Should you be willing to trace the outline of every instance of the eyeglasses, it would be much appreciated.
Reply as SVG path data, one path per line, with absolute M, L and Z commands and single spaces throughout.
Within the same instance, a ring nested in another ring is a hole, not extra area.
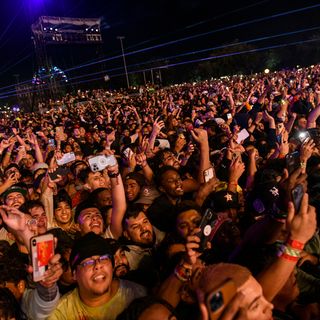
M 97 262 L 102 265 L 106 265 L 111 259 L 111 255 L 107 254 L 108 255 L 104 255 L 97 258 L 88 260 L 79 264 L 82 268 L 86 269 L 90 269 L 95 267 Z

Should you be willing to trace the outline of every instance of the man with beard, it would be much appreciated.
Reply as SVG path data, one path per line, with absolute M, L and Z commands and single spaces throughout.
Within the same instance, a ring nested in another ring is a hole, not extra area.
M 124 242 L 129 251 L 125 252 L 131 270 L 139 270 L 139 272 L 144 278 L 143 283 L 148 286 L 153 284 L 156 276 L 155 272 L 156 268 L 154 258 L 154 253 L 156 248 L 163 239 L 164 235 L 155 228 L 153 227 L 148 218 L 143 211 L 143 205 L 139 204 L 133 204 L 127 209 L 122 223 L 123 229 L 123 233 L 125 240 Z M 141 283 L 141 279 L 136 281 Z
M 73 320 L 84 319 L 107 320 L 113 320 L 136 298 L 146 295 L 145 289 L 141 286 L 130 281 L 113 279 L 114 257 L 114 248 L 107 240 L 92 232 L 90 232 L 85 235 L 76 241 L 70 255 L 70 263 L 74 279 L 77 281 L 77 288 L 62 298 L 57 307 L 49 317 L 48 320 L 64 319 Z

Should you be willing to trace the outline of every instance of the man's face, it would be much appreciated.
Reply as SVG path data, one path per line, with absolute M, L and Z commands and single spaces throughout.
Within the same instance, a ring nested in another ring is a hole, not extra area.
M 31 168 L 33 165 L 35 161 L 35 160 L 33 156 L 29 154 L 26 154 L 25 158 L 24 159 L 24 164 L 25 168 L 30 169 L 31 169 Z
M 80 127 L 79 131 L 80 133 L 80 135 L 82 138 L 85 137 L 86 131 L 83 127 Z
M 124 249 L 121 248 L 117 250 L 114 256 L 115 265 L 114 268 L 114 275 L 119 278 L 123 277 L 126 273 L 127 274 L 130 269 L 128 260 L 127 259 Z
M 237 290 L 242 292 L 244 296 L 243 300 L 240 307 L 242 307 L 246 309 L 247 320 L 254 320 L 258 319 L 261 320 L 272 320 L 272 313 L 273 305 L 267 301 L 263 295 L 262 288 L 260 284 L 256 281 L 254 277 L 250 276 L 249 279 Z
M 69 224 L 72 218 L 72 213 L 70 205 L 67 202 L 63 201 L 61 202 L 59 202 L 57 207 L 54 212 L 55 218 L 59 225 Z
M 23 204 L 25 203 L 25 199 L 23 195 L 19 192 L 12 192 L 6 197 L 5 202 L 6 205 L 12 207 L 18 208 Z
M 97 197 L 97 203 L 100 208 L 107 206 L 113 205 L 112 204 L 112 198 L 111 191 L 109 190 L 103 190 L 105 191 L 101 191 Z
M 111 288 L 113 271 L 112 264 L 110 259 L 98 261 L 99 256 L 93 256 L 86 259 L 81 262 L 81 265 L 78 265 L 76 270 L 74 273 L 74 277 L 78 284 L 80 296 L 84 301 L 89 300 L 93 301 L 98 298 L 109 292 L 110 292 Z M 91 260 L 95 260 L 94 264 L 87 265 L 83 264 Z
M 183 189 L 182 188 L 182 181 L 180 176 L 176 171 L 172 170 L 173 171 L 169 170 L 163 174 L 161 182 L 161 190 L 169 196 L 173 198 L 177 198 L 183 195 L 184 193 Z
M 88 177 L 86 184 L 90 190 L 91 191 L 92 191 L 98 188 L 102 188 L 106 187 L 106 180 L 101 173 L 102 172 L 91 172 Z
M 81 235 L 84 235 L 91 231 L 99 235 L 103 234 L 103 221 L 102 216 L 100 212 L 97 208 L 89 208 L 82 210 L 79 216 L 78 221 L 80 228 Z
M 37 223 L 37 233 L 40 235 L 46 233 L 47 229 L 47 217 L 44 209 L 40 206 L 41 207 L 35 207 L 29 210 L 29 212 L 32 217 L 32 218 L 36 219 Z
M 135 181 L 137 180 L 129 179 L 127 180 L 125 180 L 124 185 L 126 197 L 128 201 L 132 201 L 136 199 L 139 194 L 140 190 L 141 189 L 139 184 Z
M 193 209 L 180 213 L 177 219 L 176 225 L 176 229 L 178 233 L 181 237 L 185 239 L 191 234 L 193 230 L 199 226 L 201 220 L 201 216 L 199 212 Z
M 10 169 L 6 171 L 5 176 L 7 179 L 12 175 L 14 175 L 15 180 L 16 178 L 17 183 L 21 177 L 20 171 L 17 168 L 13 167 L 11 168 Z
M 87 166 L 87 165 L 83 163 L 80 163 L 76 166 L 75 171 L 75 176 L 77 177 L 80 171 L 88 167 Z
M 306 129 L 307 126 L 307 122 L 306 118 L 303 117 L 298 120 L 298 125 L 300 129 Z
M 153 229 L 151 224 L 149 220 L 143 212 L 140 212 L 138 216 L 135 218 L 130 218 L 126 220 L 126 229 L 124 232 L 124 234 L 128 239 L 133 241 L 137 243 L 146 244 L 152 244 L 153 242 Z
M 178 160 L 174 154 L 172 152 L 168 151 L 169 152 L 164 153 L 162 164 L 164 166 L 171 166 L 175 168 L 175 169 L 179 169 L 180 168 L 180 164 Z
M 75 128 L 73 132 L 74 137 L 76 138 L 80 138 L 80 132 L 79 128 Z

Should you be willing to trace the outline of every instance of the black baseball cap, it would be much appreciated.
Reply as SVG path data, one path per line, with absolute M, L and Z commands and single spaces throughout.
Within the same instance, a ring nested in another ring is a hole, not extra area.
M 117 249 L 112 242 L 92 232 L 90 232 L 76 240 L 72 249 L 70 256 L 70 260 L 71 270 L 75 270 L 78 265 L 84 260 L 93 256 L 100 256 L 104 255 L 109 254 L 111 258 L 112 264 L 114 267 L 114 260 L 113 256 Z

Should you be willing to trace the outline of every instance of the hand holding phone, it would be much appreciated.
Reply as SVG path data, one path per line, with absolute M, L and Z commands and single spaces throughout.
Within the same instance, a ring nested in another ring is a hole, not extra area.
M 208 182 L 215 177 L 214 170 L 212 167 L 207 169 L 205 169 L 203 175 L 204 173 L 204 179 L 206 183 Z
M 205 212 L 200 223 L 199 227 L 201 230 L 197 235 L 200 239 L 199 247 L 198 251 L 202 252 L 203 251 L 207 248 L 207 242 L 210 241 L 211 232 L 212 232 L 214 224 L 217 219 L 217 216 L 209 207 Z
M 238 134 L 236 142 L 239 144 L 249 137 L 250 134 L 249 133 L 246 129 L 242 129 Z
M 75 160 L 76 158 L 75 159 L 75 154 L 72 152 L 68 153 L 63 154 L 62 158 L 58 160 L 57 159 L 57 164 L 60 166 L 64 165 Z
M 54 238 L 52 234 L 47 234 L 45 235 L 38 236 L 30 238 L 30 243 L 32 263 L 33 271 L 33 280 L 36 282 L 43 280 L 45 273 L 48 268 L 50 258 L 54 255 Z
M 299 184 L 292 189 L 291 194 L 292 199 L 295 209 L 296 214 L 299 213 L 304 192 L 302 184 Z

